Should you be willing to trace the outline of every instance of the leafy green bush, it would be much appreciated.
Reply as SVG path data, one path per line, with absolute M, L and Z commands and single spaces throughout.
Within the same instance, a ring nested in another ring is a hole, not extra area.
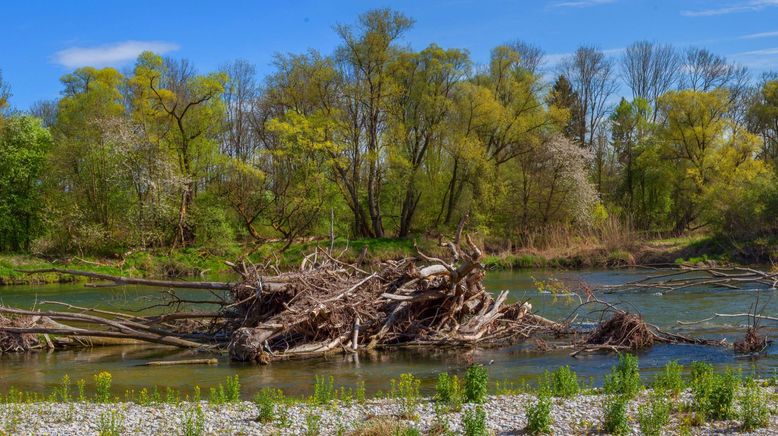
M 197 404 L 185 411 L 182 423 L 182 432 L 184 436 L 199 436 L 205 434 L 205 416 L 200 404 Z
M 466 401 L 473 403 L 483 403 L 486 399 L 488 391 L 488 371 L 483 365 L 471 365 L 466 372 L 464 382 L 464 392 Z
M 729 369 L 723 374 L 719 374 L 711 372 L 704 372 L 700 373 L 694 382 L 692 388 L 695 410 L 709 419 L 718 420 L 725 420 L 734 417 L 734 403 L 739 380 L 734 371 Z
M 740 413 L 743 431 L 751 431 L 758 428 L 766 427 L 769 425 L 770 411 L 768 407 L 767 400 L 765 393 L 755 380 L 749 378 L 745 381 L 743 392 L 739 399 Z
M 102 403 L 107 403 L 111 401 L 111 390 L 112 376 L 108 371 L 103 371 L 95 375 L 94 374 L 95 386 L 95 402 Z
M 612 395 L 609 398 L 605 406 L 603 422 L 603 427 L 606 432 L 615 435 L 627 435 L 630 431 L 627 416 L 627 411 L 628 397 L 624 395 Z
M 435 398 L 436 402 L 447 406 L 451 410 L 458 410 L 461 408 L 463 397 L 462 387 L 460 386 L 459 379 L 456 375 L 451 376 L 447 373 L 440 373 L 436 383 L 436 393 Z
M 314 392 L 311 401 L 314 405 L 325 405 L 335 400 L 334 376 L 327 378 L 323 376 L 319 376 L 315 376 Z
M 264 387 L 255 396 L 253 400 L 258 409 L 258 415 L 257 420 L 258 422 L 267 423 L 273 421 L 275 418 L 275 411 L 276 405 L 284 400 L 284 395 L 282 390 L 268 387 Z
M 487 436 L 488 432 L 486 424 L 486 413 L 484 409 L 481 405 L 477 405 L 475 408 L 465 411 L 462 418 L 462 423 L 465 436 Z
M 420 380 L 415 377 L 411 374 L 406 373 L 400 375 L 399 382 L 392 379 L 390 396 L 398 401 L 400 405 L 403 417 L 410 419 L 417 419 L 416 411 L 420 398 Z
M 124 433 L 124 417 L 119 410 L 112 409 L 112 410 L 101 413 L 99 417 L 98 428 L 98 434 L 101 436 L 118 436 Z
M 638 420 L 641 432 L 646 436 L 660 436 L 664 427 L 669 423 L 670 415 L 670 405 L 666 398 L 662 396 L 663 391 L 657 393 L 652 399 L 650 403 L 639 406 L 638 413 Z
M 675 361 L 671 361 L 666 364 L 662 372 L 658 374 L 654 383 L 654 388 L 664 390 L 676 398 L 684 389 L 685 385 L 682 377 L 683 367 Z
M 624 396 L 631 400 L 642 388 L 639 371 L 638 360 L 633 354 L 620 354 L 618 364 L 611 368 L 611 373 L 605 376 L 604 390 L 606 394 Z
M 547 434 L 551 432 L 551 425 L 553 424 L 551 414 L 552 405 L 549 393 L 546 389 L 541 389 L 538 394 L 537 401 L 533 404 L 527 407 L 526 411 L 527 425 L 526 429 L 527 433 L 532 435 Z
M 580 387 L 578 381 L 577 374 L 571 370 L 569 366 L 561 366 L 551 373 L 547 371 L 545 372 L 544 381 L 548 386 L 553 396 L 557 397 L 570 398 L 576 395 L 580 392 Z

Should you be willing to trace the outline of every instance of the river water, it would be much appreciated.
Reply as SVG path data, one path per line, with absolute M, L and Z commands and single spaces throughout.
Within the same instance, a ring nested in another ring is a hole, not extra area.
M 568 364 L 582 377 L 598 384 L 617 359 L 614 354 L 592 354 L 569 357 L 570 349 L 539 353 L 531 343 L 508 348 L 470 351 L 432 350 L 419 351 L 408 350 L 280 362 L 265 366 L 234 363 L 221 355 L 217 366 L 184 366 L 150 367 L 140 365 L 151 360 L 198 358 L 211 356 L 161 347 L 137 346 L 117 346 L 68 351 L 0 355 L 0 392 L 9 386 L 39 391 L 48 390 L 68 374 L 72 380 L 84 379 L 91 384 L 93 374 L 103 370 L 112 372 L 115 392 L 154 386 L 168 386 L 187 390 L 196 384 L 204 388 L 223 382 L 227 376 L 239 374 L 244 394 L 250 396 L 263 386 L 275 386 L 293 394 L 310 393 L 315 375 L 334 376 L 337 385 L 354 386 L 360 381 L 365 383 L 368 393 L 389 389 L 389 379 L 409 371 L 423 380 L 423 390 L 428 392 L 440 371 L 462 372 L 472 361 L 488 365 L 491 379 L 511 382 L 517 385 L 532 381 L 545 370 Z M 666 330 L 709 338 L 727 338 L 730 342 L 742 335 L 747 321 L 743 318 L 721 318 L 681 328 L 676 320 L 699 320 L 717 313 L 739 313 L 748 311 L 756 296 L 753 290 L 688 289 L 660 295 L 650 292 L 603 295 L 604 299 L 641 313 L 645 320 Z M 509 290 L 511 300 L 528 300 L 538 314 L 553 319 L 563 319 L 578 305 L 578 299 L 538 292 L 536 281 L 562 280 L 567 283 L 614 284 L 634 280 L 649 274 L 643 270 L 563 271 L 532 270 L 488 272 L 486 282 L 489 291 Z M 46 300 L 57 300 L 75 305 L 117 310 L 146 307 L 159 301 L 160 290 L 135 286 L 108 288 L 89 288 L 75 284 L 0 287 L 0 302 L 5 305 L 29 307 Z M 740 367 L 745 375 L 770 376 L 778 374 L 778 345 L 772 344 L 763 357 L 756 359 L 736 358 L 731 349 L 689 345 L 657 345 L 639 354 L 642 373 L 650 381 L 651 374 L 671 360 L 684 364 L 694 361 L 706 361 L 718 367 Z M 764 315 L 778 315 L 778 290 L 761 292 L 761 303 L 767 303 Z M 776 336 L 778 324 L 765 322 L 764 331 L 771 339 Z M 207 291 L 183 291 L 178 294 L 202 299 L 208 297 Z M 596 321 L 597 314 L 580 313 L 577 321 Z

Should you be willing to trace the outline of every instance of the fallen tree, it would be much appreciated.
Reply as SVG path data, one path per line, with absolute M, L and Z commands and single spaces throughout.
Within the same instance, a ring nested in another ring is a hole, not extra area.
M 313 356 L 333 352 L 356 352 L 360 350 L 404 346 L 494 346 L 515 343 L 538 333 L 563 332 L 568 327 L 533 314 L 529 302 L 507 303 L 508 292 L 504 291 L 495 297 L 484 288 L 480 249 L 467 237 L 467 249 L 449 242 L 451 260 L 447 261 L 418 252 L 416 257 L 382 263 L 371 272 L 343 262 L 326 250 L 318 249 L 305 258 L 297 271 L 267 275 L 268 268 L 243 262 L 230 265 L 241 278 L 237 283 L 207 282 L 185 282 L 128 278 L 70 270 L 51 269 L 32 271 L 80 275 L 110 282 L 114 285 L 133 284 L 171 288 L 201 289 L 211 291 L 215 297 L 204 300 L 185 300 L 168 290 L 170 301 L 162 306 L 176 308 L 175 312 L 143 316 L 74 306 L 59 302 L 48 302 L 68 307 L 69 312 L 26 310 L 0 307 L 0 346 L 5 352 L 86 343 L 97 338 L 125 339 L 179 347 L 226 349 L 233 360 L 265 363 L 284 358 Z M 204 305 L 219 306 L 217 311 L 180 311 L 182 306 Z

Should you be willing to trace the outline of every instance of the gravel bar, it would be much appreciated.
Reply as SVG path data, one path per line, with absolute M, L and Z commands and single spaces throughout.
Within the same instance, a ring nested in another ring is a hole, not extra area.
M 92 403 L 45 403 L 0 404 L 0 434 L 71 435 L 99 434 L 101 426 L 112 414 L 122 434 L 148 434 L 171 435 L 184 434 L 185 423 L 193 417 L 196 404 L 183 402 L 177 405 L 163 404 L 144 406 L 133 403 L 96 404 Z M 306 434 L 308 416 L 319 417 L 319 434 L 349 434 L 380 418 L 396 423 L 402 421 L 426 434 L 436 421 L 434 404 L 426 398 L 418 406 L 418 421 L 401 420 L 399 403 L 388 400 L 370 400 L 363 404 L 316 406 L 301 404 L 286 406 L 288 425 L 262 424 L 256 421 L 258 410 L 253 402 L 244 402 L 222 405 L 200 404 L 204 419 L 204 434 L 264 435 L 269 434 L 294 435 Z M 573 399 L 553 399 L 553 434 L 560 435 L 591 434 L 600 432 L 603 406 L 608 399 L 601 395 L 580 395 Z M 490 396 L 484 406 L 490 431 L 499 435 L 523 434 L 526 425 L 525 408 L 536 400 L 532 395 L 521 394 L 517 395 Z M 692 434 L 778 434 L 778 420 L 775 388 L 770 388 L 770 426 L 750 433 L 740 433 L 738 422 L 730 421 L 708 423 L 701 427 L 692 428 Z M 640 434 L 636 418 L 638 405 L 647 399 L 646 392 L 629 404 L 630 423 L 633 434 Z M 450 430 L 455 434 L 462 434 L 461 416 L 460 412 L 446 414 Z M 676 412 L 671 423 L 665 430 L 665 434 L 678 434 L 679 420 Z M 474 407 L 466 404 L 463 410 Z

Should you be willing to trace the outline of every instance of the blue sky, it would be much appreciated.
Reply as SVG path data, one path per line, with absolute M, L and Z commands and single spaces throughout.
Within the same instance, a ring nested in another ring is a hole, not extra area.
M 147 49 L 192 60 L 200 71 L 212 71 L 230 60 L 241 58 L 254 63 L 262 75 L 270 72 L 273 54 L 279 52 L 301 52 L 311 47 L 328 54 L 339 43 L 331 27 L 338 23 L 352 23 L 358 14 L 372 8 L 391 7 L 416 19 L 415 27 L 403 38 L 405 43 L 419 50 L 432 42 L 442 46 L 468 49 L 476 63 L 486 62 L 490 48 L 517 38 L 541 46 L 548 55 L 549 69 L 560 58 L 582 44 L 593 44 L 615 56 L 631 42 L 644 39 L 682 46 L 703 46 L 749 67 L 755 75 L 768 70 L 778 70 L 778 0 L 508 0 L 285 1 L 115 1 L 8 1 L 3 7 L 3 27 L 0 31 L 0 69 L 13 90 L 12 105 L 24 110 L 36 100 L 56 98 L 61 90 L 59 77 L 77 67 L 87 65 L 129 68 L 140 51 Z

